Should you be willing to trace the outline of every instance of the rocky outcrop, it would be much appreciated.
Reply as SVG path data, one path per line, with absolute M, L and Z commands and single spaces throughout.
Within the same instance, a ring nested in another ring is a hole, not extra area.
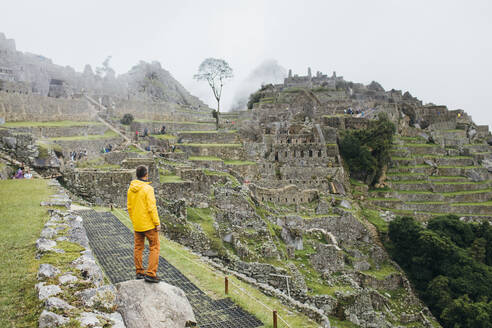
M 192 327 L 196 326 L 196 320 L 191 306 L 183 291 L 178 288 L 162 282 L 158 284 L 149 284 L 141 280 L 133 280 L 117 284 L 117 302 L 119 310 L 123 317 L 128 328 L 161 328 L 159 327 L 174 328 Z

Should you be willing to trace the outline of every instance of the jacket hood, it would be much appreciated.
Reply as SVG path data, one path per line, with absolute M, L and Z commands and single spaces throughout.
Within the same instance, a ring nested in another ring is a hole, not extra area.
M 147 182 L 139 180 L 132 180 L 130 186 L 130 191 L 135 193 L 140 191 L 145 186 L 150 184 L 150 182 Z

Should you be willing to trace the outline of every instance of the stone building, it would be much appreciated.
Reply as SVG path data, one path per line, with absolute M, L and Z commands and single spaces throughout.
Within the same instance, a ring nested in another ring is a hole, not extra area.
M 284 87 L 303 87 L 308 88 L 321 87 L 325 87 L 329 89 L 336 89 L 336 82 L 343 81 L 343 77 L 338 77 L 334 71 L 331 77 L 318 71 L 314 77 L 311 72 L 311 68 L 308 68 L 308 72 L 307 76 L 300 76 L 296 75 L 292 76 L 292 70 L 289 70 L 288 77 L 284 79 Z
M 51 79 L 50 82 L 49 88 L 48 97 L 59 98 L 66 98 L 72 95 L 72 93 L 69 87 L 66 82 L 60 79 Z
M 14 70 L 10 68 L 6 67 L 0 67 L 0 81 L 8 81 L 13 82 L 14 80 Z

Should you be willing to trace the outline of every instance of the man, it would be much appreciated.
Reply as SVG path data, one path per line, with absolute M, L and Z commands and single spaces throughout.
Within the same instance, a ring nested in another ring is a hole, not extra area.
M 137 180 L 132 181 L 127 193 L 127 207 L 134 229 L 134 259 L 136 270 L 136 279 L 145 279 L 146 282 L 158 283 L 159 279 L 156 274 L 158 267 L 160 246 L 159 233 L 161 227 L 156 205 L 154 190 L 149 184 L 148 179 L 148 169 L 144 166 L 139 166 L 136 170 Z M 149 241 L 149 246 L 150 250 L 147 271 L 144 270 L 142 260 L 145 238 Z

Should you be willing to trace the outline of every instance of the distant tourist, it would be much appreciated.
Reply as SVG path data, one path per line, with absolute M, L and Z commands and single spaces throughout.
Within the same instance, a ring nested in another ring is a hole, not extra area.
M 135 135 L 135 141 L 139 142 L 138 141 L 138 138 L 139 134 L 138 130 L 136 130 Z
M 175 145 L 174 145 L 171 146 L 171 150 L 174 154 L 176 147 Z
M 31 179 L 32 177 L 32 173 L 30 173 L 30 171 L 27 167 L 26 172 L 24 175 L 24 178 L 27 179 Z
M 148 169 L 144 166 L 139 166 L 136 170 L 137 179 L 132 181 L 127 193 L 127 209 L 133 225 L 134 233 L 134 260 L 136 271 L 136 279 L 145 279 L 146 282 L 158 283 L 159 279 L 156 274 L 158 268 L 160 247 L 159 232 L 161 228 L 155 200 L 154 190 L 148 181 Z M 142 262 L 145 239 L 149 241 L 149 247 L 150 251 L 148 261 L 148 267 L 145 271 Z
M 146 128 L 145 127 L 143 137 L 147 137 L 148 135 L 148 129 Z
M 14 174 L 14 179 L 23 179 L 24 177 L 24 171 L 23 173 L 24 167 L 19 167 L 19 168 L 15 175 Z
M 162 125 L 160 132 L 160 134 L 164 134 L 162 135 L 166 134 L 166 126 L 164 125 Z

